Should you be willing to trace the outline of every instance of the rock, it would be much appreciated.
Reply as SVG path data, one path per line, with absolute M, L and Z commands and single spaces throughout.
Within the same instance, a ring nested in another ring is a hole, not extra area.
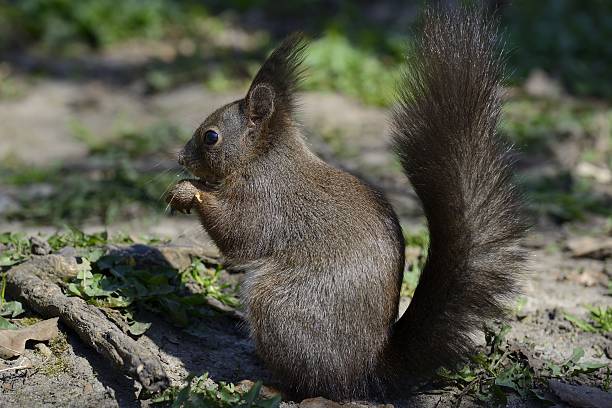
M 299 405 L 300 408 L 340 408 L 343 406 L 336 402 L 326 399 L 322 397 L 318 397 L 314 398 L 304 399 Z
M 77 251 L 74 247 L 70 246 L 69 246 L 61 248 L 58 252 L 58 255 L 60 255 L 67 258 L 75 258 L 79 255 Z
M 29 240 L 30 243 L 31 253 L 35 255 L 47 255 L 51 252 L 51 248 L 47 241 L 36 236 L 32 236 Z
M 267 399 L 274 397 L 278 395 L 282 395 L 281 391 L 278 390 L 272 387 L 267 386 L 263 385 L 260 391 L 260 396 L 261 396 Z M 245 392 L 251 389 L 255 384 L 253 381 L 247 379 L 240 381 L 237 385 Z
M 546 72 L 538 69 L 531 71 L 525 83 L 524 87 L 527 94 L 538 97 L 559 98 L 562 94 L 562 88 L 559 82 L 550 77 Z
M 33 347 L 45 357 L 49 358 L 52 354 L 52 351 L 43 343 L 38 343 Z
M 394 406 L 390 404 L 380 404 L 364 402 L 356 402 L 340 403 L 326 399 L 322 397 L 316 397 L 303 400 L 299 405 L 299 408 L 393 408 Z
M 612 344 L 607 344 L 605 348 L 604 347 L 604 352 L 608 359 L 612 359 Z
M 602 261 L 586 259 L 578 264 L 568 273 L 566 278 L 571 281 L 587 287 L 591 287 L 599 285 L 606 287 L 609 280 L 605 272 L 605 266 Z
M 74 257 L 70 258 L 55 254 L 41 256 L 35 256 L 30 260 L 14 267 L 15 273 L 32 273 L 42 279 L 48 280 L 60 284 L 77 276 L 78 272 L 82 267 Z
M 549 385 L 552 391 L 564 402 L 579 408 L 605 408 L 612 407 L 612 393 L 606 392 L 603 391 L 594 387 L 571 385 L 555 380 L 550 380 Z
M 21 198 L 28 200 L 45 199 L 51 196 L 56 190 L 52 184 L 48 183 L 36 183 L 25 186 L 21 192 Z
M 219 263 L 215 256 L 219 253 L 213 253 L 204 248 L 197 247 L 167 244 L 153 247 L 141 244 L 134 244 L 129 246 L 107 245 L 108 251 L 114 255 L 125 257 L 132 257 L 138 265 L 145 266 L 167 266 L 179 270 L 183 270 L 191 265 L 191 257 L 193 256 L 212 263 Z
M 608 168 L 602 167 L 597 166 L 587 162 L 580 162 L 576 167 L 576 174 L 580 176 L 594 179 L 597 183 L 606 184 L 612 182 L 612 172 Z
M 17 211 L 19 209 L 19 205 L 18 202 L 8 195 L 1 193 L 0 194 L 0 214 L 6 214 Z
M 598 238 L 586 236 L 582 237 L 572 238 L 567 241 L 566 245 L 572 254 L 573 257 L 585 257 L 597 259 L 603 259 L 612 257 L 612 238 L 610 237 Z

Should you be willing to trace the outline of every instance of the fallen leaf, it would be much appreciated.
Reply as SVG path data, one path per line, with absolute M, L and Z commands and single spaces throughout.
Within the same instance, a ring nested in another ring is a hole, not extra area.
M 27 340 L 46 341 L 55 337 L 58 333 L 58 318 L 54 318 L 45 320 L 30 326 L 17 329 L 6 329 L 0 330 L 0 358 L 7 359 L 21 355 L 25 350 L 25 345 Z

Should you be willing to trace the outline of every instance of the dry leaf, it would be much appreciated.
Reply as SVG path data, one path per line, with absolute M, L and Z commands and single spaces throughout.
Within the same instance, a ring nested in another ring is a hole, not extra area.
M 21 355 L 25 350 L 25 345 L 27 340 L 46 341 L 51 339 L 58 335 L 58 318 L 47 319 L 30 326 L 12 330 L 10 329 L 0 330 L 0 358 L 7 359 Z

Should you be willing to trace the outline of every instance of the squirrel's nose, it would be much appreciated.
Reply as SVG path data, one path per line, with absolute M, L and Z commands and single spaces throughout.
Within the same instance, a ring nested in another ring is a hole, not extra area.
M 184 155 L 182 151 L 180 151 L 177 156 L 177 161 L 180 166 L 184 166 Z

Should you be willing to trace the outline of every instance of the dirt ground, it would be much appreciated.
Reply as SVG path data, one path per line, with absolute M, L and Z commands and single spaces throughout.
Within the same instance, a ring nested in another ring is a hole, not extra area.
M 142 127 L 163 119 L 179 124 L 187 129 L 195 128 L 204 117 L 219 105 L 240 97 L 242 90 L 220 93 L 208 91 L 198 84 L 192 84 L 164 93 L 145 98 L 128 88 L 108 87 L 96 82 L 79 83 L 52 79 L 36 79 L 35 85 L 26 83 L 24 95 L 18 99 L 0 101 L 0 157 L 15 159 L 37 166 L 61 162 L 87 161 L 87 145 L 71 135 L 70 128 L 77 121 L 91 129 L 101 138 L 110 137 L 114 127 L 126 122 Z M 581 331 L 564 318 L 564 312 L 585 317 L 585 305 L 612 306 L 608 283 L 612 276 L 611 248 L 589 251 L 590 247 L 606 239 L 606 218 L 590 217 L 588 221 L 567 225 L 538 219 L 524 245 L 529 249 L 530 272 L 525 281 L 524 299 L 511 324 L 509 339 L 524 348 L 535 361 L 566 361 L 577 346 L 585 350 L 584 360 L 612 364 L 612 335 Z M 385 110 L 363 105 L 335 94 L 307 93 L 303 95 L 303 121 L 309 135 L 309 143 L 323 157 L 379 186 L 389 196 L 405 227 L 417 229 L 423 225 L 423 218 L 413 194 L 387 149 L 387 118 Z M 66 348 L 59 358 L 54 355 L 47 357 L 29 347 L 25 355 L 35 368 L 1 372 L 0 407 L 44 406 L 105 407 L 128 407 L 149 406 L 148 400 L 138 400 L 139 385 L 121 374 L 61 325 Z M 157 316 L 149 316 L 154 325 L 137 341 L 157 355 L 174 383 L 179 384 L 188 373 L 208 373 L 216 380 L 237 382 L 244 379 L 260 380 L 274 384 L 263 363 L 257 359 L 251 342 L 243 329 L 228 317 L 214 317 L 202 322 L 203 331 L 189 333 L 176 329 Z M 137 218 L 108 225 L 109 230 L 166 237 L 175 242 L 211 246 L 210 242 L 193 217 L 160 215 L 153 220 Z M 5 221 L 1 209 L 14 204 L 15 190 L 0 191 L 0 231 L 25 231 L 30 234 L 53 232 L 56 227 L 19 221 Z M 456 402 L 449 393 L 432 393 L 415 396 L 411 401 L 398 402 L 395 406 L 449 406 Z M 603 370 L 599 376 L 573 378 L 573 383 L 601 387 L 605 378 Z M 533 173 L 545 169 L 550 163 L 522 164 L 521 171 Z M 105 226 L 94 222 L 83 226 L 86 231 L 99 231 Z M 514 395 L 509 406 L 527 406 L 525 402 Z M 475 405 L 474 400 L 466 397 L 460 406 Z M 173 166 L 171 156 L 159 166 Z M 338 135 L 333 141 L 328 135 Z

